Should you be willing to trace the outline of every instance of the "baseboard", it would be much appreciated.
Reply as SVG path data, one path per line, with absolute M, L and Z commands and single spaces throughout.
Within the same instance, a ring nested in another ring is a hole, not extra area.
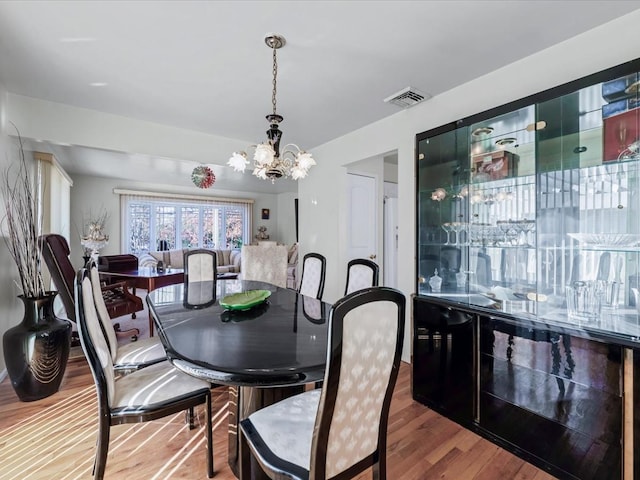
M 5 369 L 1 371 L 0 372 L 0 384 L 7 376 L 7 370 Z

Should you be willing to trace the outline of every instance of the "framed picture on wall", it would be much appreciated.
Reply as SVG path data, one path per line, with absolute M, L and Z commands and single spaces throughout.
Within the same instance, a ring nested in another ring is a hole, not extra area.
M 264 220 L 268 220 L 270 216 L 270 210 L 268 209 L 263 208 L 261 211 L 261 218 Z

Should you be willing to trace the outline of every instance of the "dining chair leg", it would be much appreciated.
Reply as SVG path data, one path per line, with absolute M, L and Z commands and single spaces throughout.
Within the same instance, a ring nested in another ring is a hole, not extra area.
M 109 448 L 110 428 L 110 418 L 107 416 L 101 416 L 99 423 L 99 430 L 96 448 L 96 454 L 94 463 L 93 474 L 96 480 L 103 480 Z
M 372 468 L 372 479 L 375 480 L 381 480 L 380 473 L 380 467 L 379 463 L 375 463 Z
M 239 458 L 239 479 L 242 480 L 250 479 L 252 474 L 251 461 L 251 451 L 244 434 L 239 427 L 237 434 L 239 437 L 239 450 L 238 454 Z
M 385 458 L 381 457 L 378 462 L 374 463 L 372 469 L 372 476 L 373 480 L 386 480 L 386 463 Z
M 206 398 L 206 428 L 207 432 L 208 470 L 208 477 L 211 478 L 214 476 L 214 461 L 213 454 L 212 431 L 212 406 L 211 393 L 209 392 Z
M 189 407 L 189 409 L 185 411 L 186 417 L 186 422 L 189 426 L 189 430 L 193 430 L 195 428 L 194 413 L 194 407 Z

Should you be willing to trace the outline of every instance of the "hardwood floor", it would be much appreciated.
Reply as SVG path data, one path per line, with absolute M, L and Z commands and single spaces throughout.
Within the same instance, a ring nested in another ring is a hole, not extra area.
M 42 479 L 90 479 L 97 431 L 97 414 L 94 383 L 86 362 L 82 356 L 70 359 L 61 390 L 53 396 L 36 402 L 19 402 L 7 378 L 0 385 L 0 480 Z M 402 365 L 390 413 L 388 436 L 388 479 L 393 480 L 470 479 L 485 480 L 510 479 L 545 480 L 553 477 L 412 400 L 411 396 L 409 364 Z M 206 479 L 204 417 L 199 410 L 197 428 L 189 432 L 182 414 L 148 423 L 112 427 L 109 453 L 105 478 L 134 480 L 143 479 Z M 236 479 L 227 465 L 226 406 L 228 399 L 226 388 L 213 389 L 215 479 L 230 480 Z M 359 476 L 358 480 L 371 479 L 369 471 Z

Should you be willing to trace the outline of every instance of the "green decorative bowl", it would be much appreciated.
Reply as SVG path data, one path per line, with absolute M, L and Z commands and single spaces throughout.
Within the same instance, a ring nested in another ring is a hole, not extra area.
M 264 302 L 272 293 L 268 290 L 251 290 L 249 291 L 243 292 L 225 296 L 224 298 L 220 300 L 220 305 L 227 310 L 247 310 Z

